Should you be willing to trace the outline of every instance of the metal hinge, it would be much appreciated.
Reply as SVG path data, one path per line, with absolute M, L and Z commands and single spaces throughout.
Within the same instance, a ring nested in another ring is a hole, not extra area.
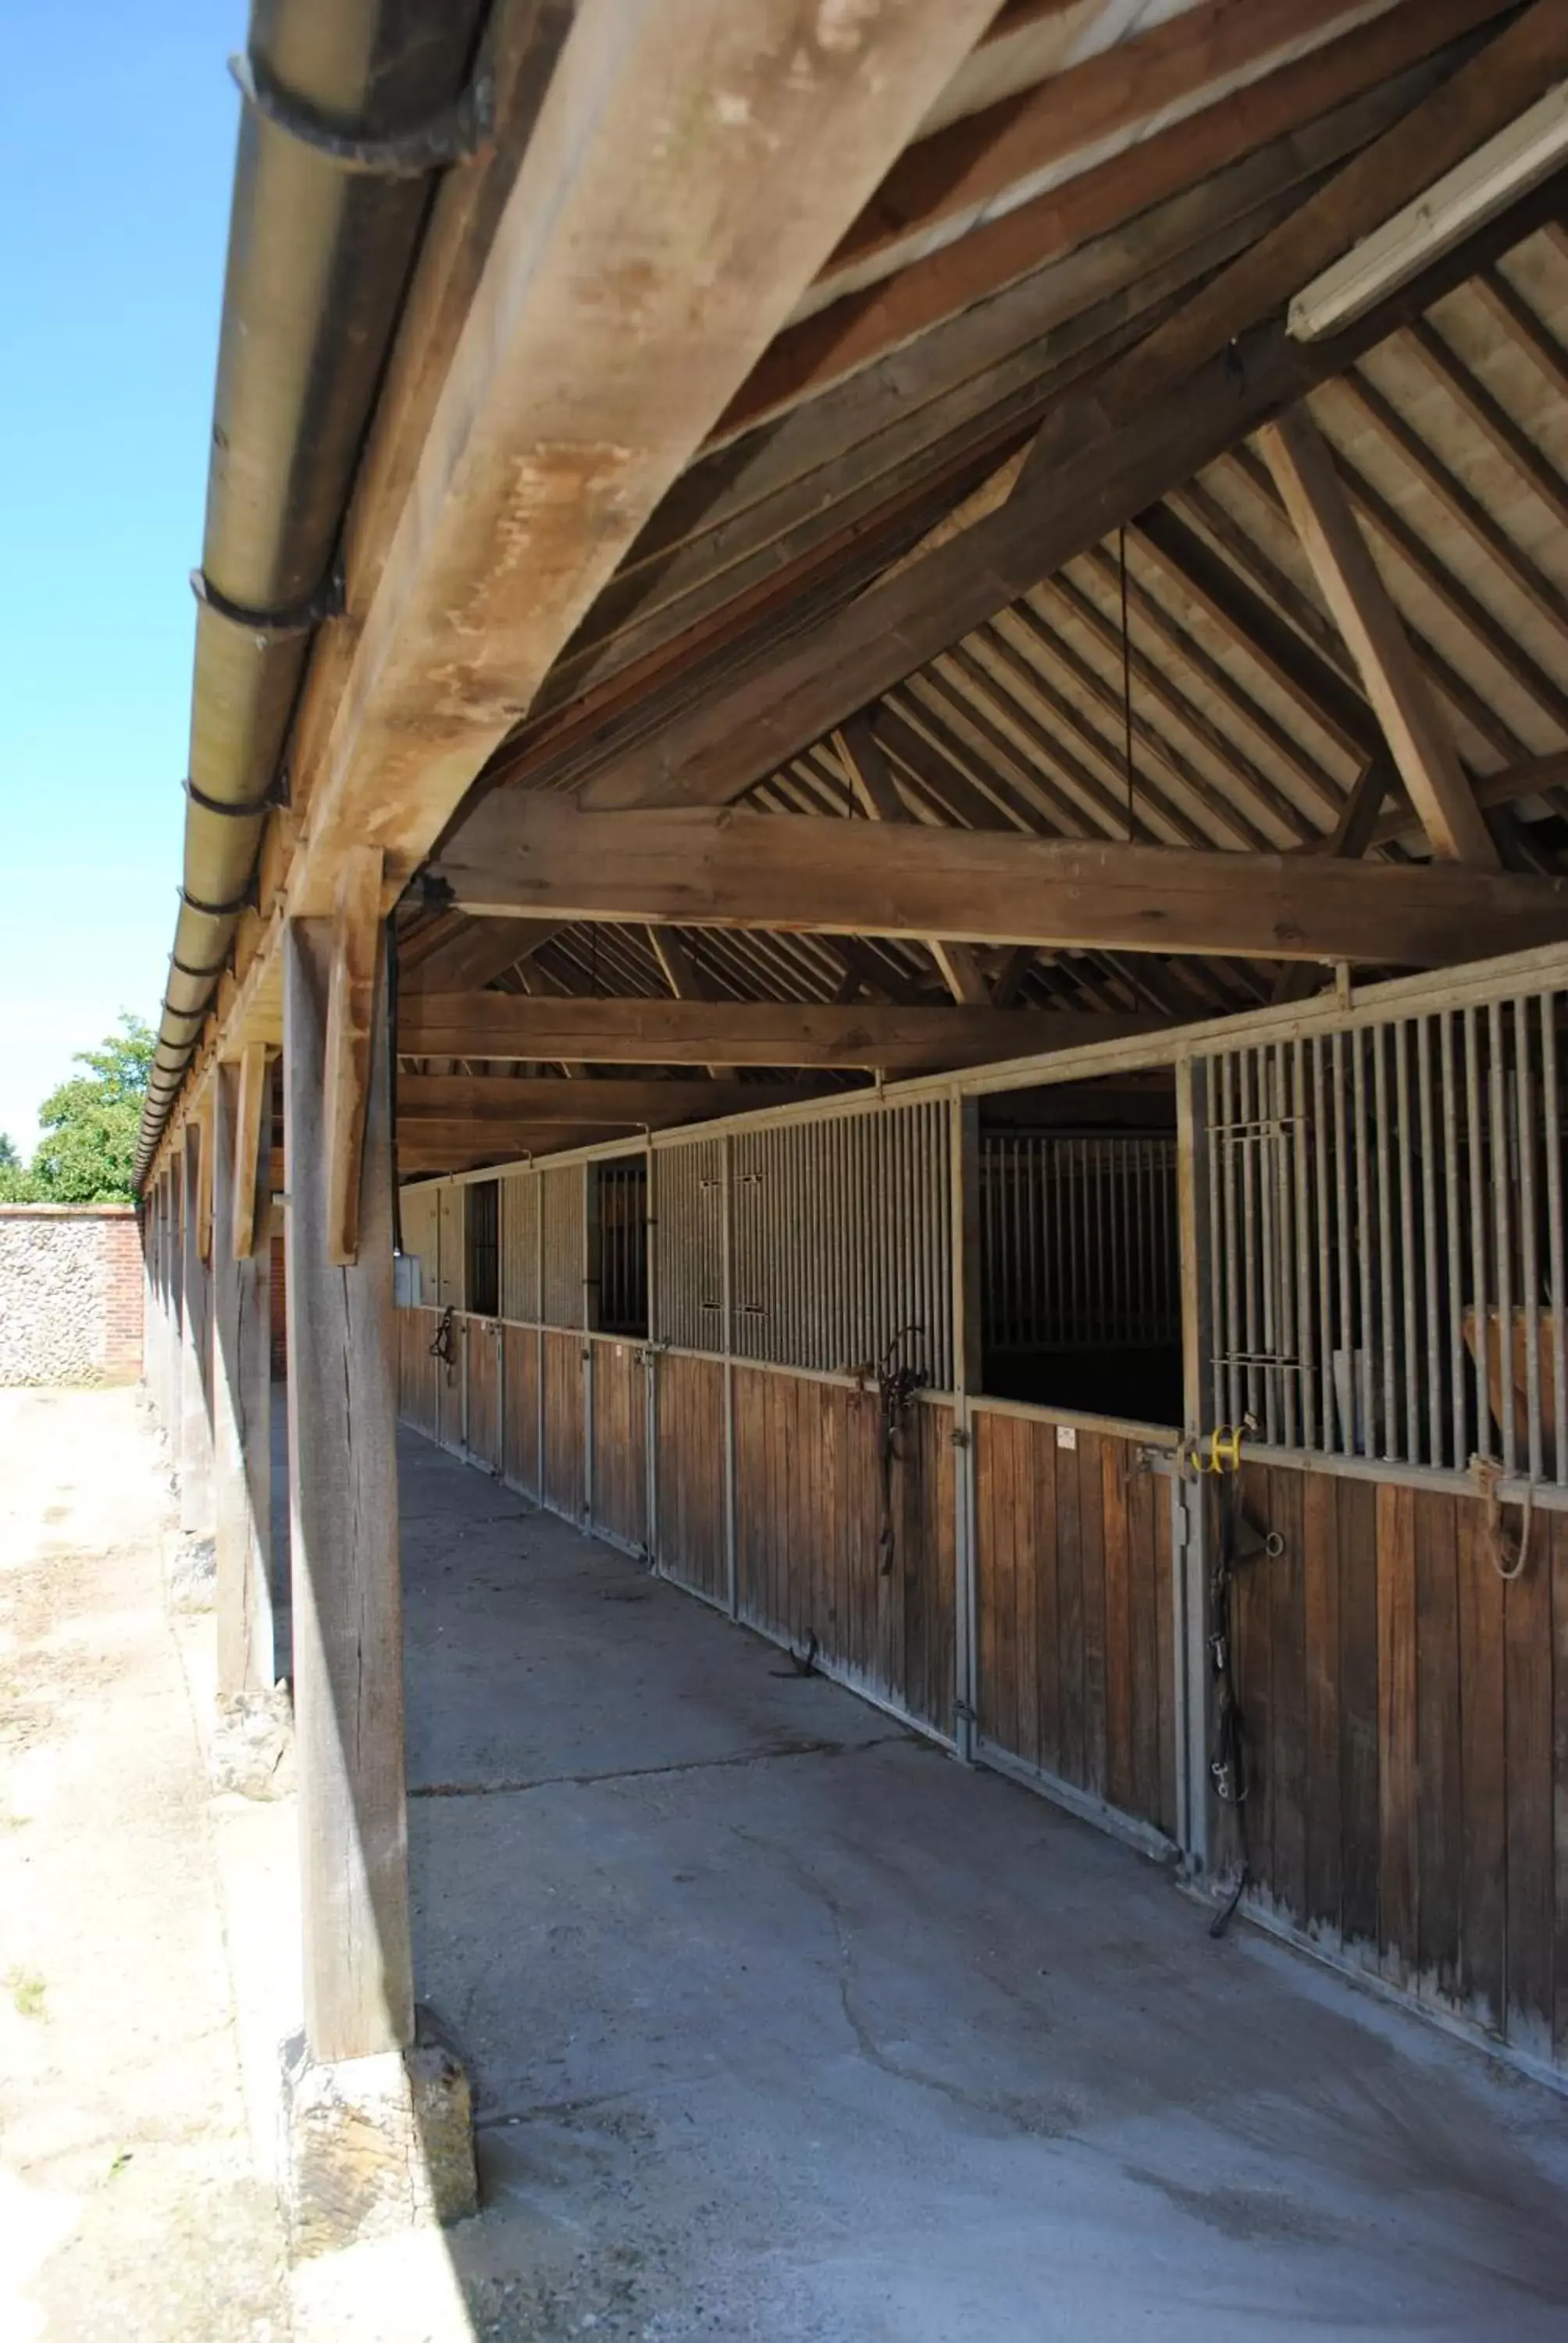
M 972 1438 L 971 1433 L 966 1427 L 955 1426 L 950 1433 L 950 1442 L 952 1446 L 959 1449 L 967 1449 L 971 1445 Z

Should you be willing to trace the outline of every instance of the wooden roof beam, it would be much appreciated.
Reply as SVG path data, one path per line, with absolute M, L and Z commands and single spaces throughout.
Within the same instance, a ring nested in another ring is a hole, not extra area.
M 427 995 L 411 1003 L 399 1039 L 404 1055 L 418 1058 L 458 1058 L 669 1065 L 717 1061 L 735 1067 L 827 1068 L 902 1073 L 953 1068 L 1156 1030 L 1164 1021 L 949 1006 L 915 1008 L 856 1004 L 737 1001 L 701 1003 L 645 999 L 582 999 L 550 1003 L 481 990 L 456 995 Z
M 595 816 L 555 798 L 491 798 L 451 841 L 438 869 L 458 903 L 478 915 L 549 910 L 574 920 L 678 920 L 684 926 L 813 930 L 923 940 L 939 931 L 966 942 L 1349 960 L 1413 967 L 1442 965 L 1548 942 L 1568 934 L 1568 883 L 1503 876 L 1467 867 L 1348 864 L 1310 854 L 1245 855 L 1024 838 L 1005 834 L 691 808 Z
M 897 8 L 820 10 L 804 28 L 798 0 L 657 0 L 628 15 L 616 0 L 584 0 L 575 12 L 427 418 L 414 406 L 421 435 L 364 602 L 351 611 L 352 661 L 327 703 L 307 683 L 295 769 L 303 828 L 287 883 L 292 914 L 328 913 L 342 858 L 360 843 L 381 850 L 394 895 L 432 846 L 484 761 L 531 701 L 551 663 L 819 266 L 990 23 L 996 0 L 906 0 Z M 395 384 L 377 420 L 378 442 L 398 430 Z
M 1226 451 L 1531 231 L 1562 197 L 1551 182 L 1338 336 L 1308 345 L 1291 340 L 1278 317 L 1240 334 L 1183 379 L 1171 375 L 1178 359 L 1211 340 L 1221 317 L 1254 316 L 1267 287 L 1277 308 L 1298 287 L 1328 232 L 1281 245 L 1267 237 L 1276 274 L 1263 276 L 1250 257 L 1214 281 L 1223 287 L 1241 269 L 1229 312 L 1204 296 L 1201 333 L 1171 342 L 1171 328 L 1193 315 L 1189 307 L 1112 366 L 1092 391 L 1070 392 L 1052 407 L 1019 486 L 1002 508 L 901 575 L 803 628 L 784 656 L 724 677 L 649 737 L 624 748 L 582 792 L 592 806 L 729 801 L 1070 560 Z M 1365 212 L 1382 203 L 1356 178 L 1357 203 L 1341 206 L 1337 232 L 1352 240 Z M 1531 11 L 1484 53 L 1489 63 L 1540 13 Z M 1448 86 L 1475 99 L 1472 68 Z M 1479 100 L 1458 110 L 1467 124 L 1485 118 Z M 1568 57 L 1568 20 L 1560 41 Z
M 398 1128 L 413 1131 L 429 1121 L 466 1121 L 477 1126 L 526 1121 L 541 1127 L 558 1124 L 618 1127 L 655 1126 L 838 1095 L 839 1084 L 827 1080 L 788 1082 L 608 1077 L 570 1086 L 556 1078 L 508 1075 L 479 1077 L 403 1072 L 397 1085 Z
M 1176 15 L 1039 81 L 1034 86 L 918 140 L 900 157 L 798 306 L 797 317 L 811 315 L 978 226 L 1112 158 L 1366 21 L 1365 0 L 1257 0 L 1240 12 L 1227 0 L 1200 0 Z
M 1412 649 L 1404 628 L 1355 519 L 1326 444 L 1303 406 L 1267 426 L 1259 437 L 1268 465 L 1322 592 L 1352 653 L 1412 801 L 1436 854 L 1479 867 L 1497 868 L 1497 850 L 1458 756 L 1451 733 Z
M 1374 136 L 1409 108 L 1412 93 L 1403 78 L 1412 68 L 1424 93 L 1442 66 L 1422 62 L 1499 14 L 1504 0 L 1422 0 L 1422 7 L 1390 7 L 1374 22 L 1151 136 L 905 265 L 888 279 L 853 292 L 782 331 L 732 400 L 713 437 L 729 440 L 888 357 L 957 315 L 1171 199 L 1199 194 L 1201 184 L 1268 146 L 1292 137 L 1333 150 L 1334 159 Z M 1343 109 L 1348 117 L 1342 126 L 1321 122 Z

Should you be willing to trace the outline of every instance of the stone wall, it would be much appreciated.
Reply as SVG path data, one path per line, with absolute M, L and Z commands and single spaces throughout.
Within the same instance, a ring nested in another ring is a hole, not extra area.
M 139 1232 L 134 1209 L 121 1205 L 65 1206 L 0 1204 L 0 1384 L 98 1383 L 134 1381 L 142 1367 L 144 1297 Z

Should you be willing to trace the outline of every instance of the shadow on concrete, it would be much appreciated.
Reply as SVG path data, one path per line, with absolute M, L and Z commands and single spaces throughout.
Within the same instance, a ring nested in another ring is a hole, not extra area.
M 478 2335 L 952 2340 L 1293 2335 L 1561 2336 L 1568 2306 L 1568 2133 L 1560 2102 L 1243 1928 L 1221 1946 L 1166 1873 L 1004 1779 L 962 1768 L 822 1678 L 792 1677 L 770 1646 L 410 1434 L 402 1461 L 416 1974 L 458 2036 L 475 2081 L 486 2212 L 449 2238 Z

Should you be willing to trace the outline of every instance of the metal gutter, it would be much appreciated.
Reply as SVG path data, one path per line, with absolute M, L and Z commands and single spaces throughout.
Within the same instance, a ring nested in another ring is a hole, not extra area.
M 142 1181 L 181 1086 L 250 893 L 268 808 L 287 800 L 285 743 L 315 631 L 344 607 L 337 551 L 349 494 L 431 197 L 433 172 L 477 152 L 488 136 L 492 96 L 487 60 L 474 54 L 483 0 L 255 0 L 246 55 L 232 65 L 243 98 L 219 347 L 202 565 L 192 579 L 198 603 L 181 900 L 135 1171 Z

